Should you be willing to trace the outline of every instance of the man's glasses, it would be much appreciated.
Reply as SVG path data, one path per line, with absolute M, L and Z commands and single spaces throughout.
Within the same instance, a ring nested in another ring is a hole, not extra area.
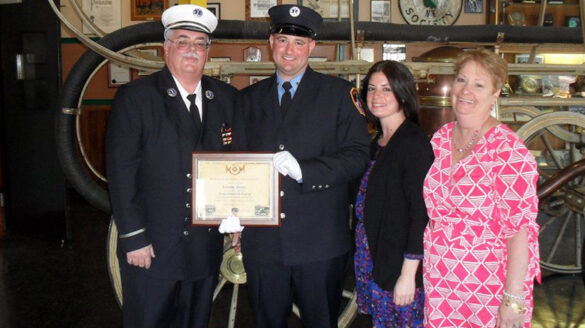
M 178 38 L 180 39 L 172 40 L 167 40 L 176 45 L 177 49 L 182 50 L 187 50 L 191 48 L 192 46 L 195 50 L 199 51 L 203 51 L 209 49 L 210 43 L 205 41 L 200 40 L 196 40 L 192 42 L 189 39 L 185 38 Z

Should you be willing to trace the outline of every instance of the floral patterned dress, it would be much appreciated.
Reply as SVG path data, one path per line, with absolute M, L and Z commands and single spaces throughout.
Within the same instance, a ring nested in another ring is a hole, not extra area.
M 393 301 L 393 292 L 384 290 L 376 284 L 373 278 L 373 264 L 368 245 L 367 237 L 363 221 L 364 219 L 364 203 L 369 177 L 376 160 L 372 160 L 369 164 L 368 168 L 361 181 L 356 201 L 356 211 L 357 223 L 355 232 L 356 248 L 354 259 L 354 266 L 356 278 L 356 285 L 358 312 L 364 314 L 369 314 L 372 316 L 373 326 L 377 328 L 388 327 L 423 327 L 424 290 L 421 287 L 416 289 L 414 302 L 405 306 L 397 306 Z M 422 256 L 418 255 L 405 254 L 406 258 L 422 260 Z
M 527 230 L 529 241 L 529 264 L 524 283 L 524 294 L 528 309 L 524 326 L 529 327 L 533 308 L 532 295 L 534 277 L 540 279 L 537 214 L 538 210 L 538 199 L 536 189 L 538 174 L 534 158 L 519 138 L 504 123 L 494 127 L 483 136 L 469 155 L 451 166 L 451 137 L 454 123 L 449 123 L 436 132 L 431 142 L 435 156 L 435 160 L 425 179 L 423 192 L 429 216 L 429 222 L 424 235 L 424 247 L 423 274 L 425 293 L 425 327 L 495 327 L 498 309 L 502 300 L 507 268 L 507 239 L 513 236 L 523 228 Z

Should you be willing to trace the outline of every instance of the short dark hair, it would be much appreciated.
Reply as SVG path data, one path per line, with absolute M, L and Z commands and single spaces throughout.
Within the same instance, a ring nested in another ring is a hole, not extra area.
M 377 130 L 380 131 L 380 124 L 379 119 L 372 114 L 367 105 L 367 99 L 368 87 L 371 76 L 375 73 L 381 72 L 385 75 L 389 82 L 395 97 L 399 103 L 399 107 L 404 113 L 407 119 L 418 124 L 419 100 L 413 75 L 405 65 L 399 62 L 390 60 L 384 60 L 374 64 L 369 70 L 363 81 L 360 95 L 365 109 L 368 120 L 375 124 Z

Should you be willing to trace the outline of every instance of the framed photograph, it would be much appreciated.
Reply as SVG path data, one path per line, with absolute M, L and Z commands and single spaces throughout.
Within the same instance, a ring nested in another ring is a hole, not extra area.
M 253 47 L 249 47 L 244 49 L 244 52 L 243 57 L 245 62 L 260 62 L 261 60 L 261 50 L 258 48 Z
M 131 72 L 129 68 L 120 65 L 112 62 L 108 62 L 108 87 L 112 88 L 120 86 L 131 81 Z
M 568 16 L 566 17 L 565 18 L 566 22 L 566 26 L 572 28 L 579 28 L 581 25 L 581 21 L 579 16 Z
M 160 20 L 162 13 L 168 6 L 168 0 L 130 0 L 131 8 L 131 20 Z
M 268 10 L 273 6 L 281 4 L 283 2 L 280 0 L 246 0 L 245 6 L 246 14 L 246 20 L 255 20 L 268 21 L 269 19 Z
M 483 9 L 484 3 L 483 5 L 483 0 L 465 0 L 464 12 L 467 13 L 483 13 Z
M 516 54 L 515 57 L 515 63 L 518 64 L 527 64 L 529 63 L 530 55 L 528 54 Z M 541 55 L 536 55 L 534 59 L 534 64 L 543 64 L 544 62 L 544 57 Z
M 382 45 L 382 59 L 385 60 L 392 60 L 404 62 L 406 59 L 406 45 L 404 44 L 386 44 L 386 43 Z
M 371 21 L 374 22 L 390 23 L 391 19 L 391 9 L 390 4 L 391 6 L 390 0 L 371 0 Z
M 298 4 L 314 9 L 316 11 L 326 20 L 349 19 L 349 8 L 350 0 L 297 0 Z M 358 15 L 358 9 L 359 1 L 353 1 L 353 9 L 354 17 L 357 21 Z M 338 4 L 341 3 L 341 6 Z
M 269 77 L 271 76 L 249 76 L 249 84 L 251 85 L 256 83 L 260 81 Z
M 195 152 L 192 155 L 192 225 L 212 226 L 219 225 L 223 219 L 231 215 L 237 216 L 242 226 L 279 226 L 281 217 L 280 208 L 280 176 L 273 164 L 273 153 L 245 153 Z
M 207 5 L 207 9 L 211 11 L 217 18 L 218 20 L 221 19 L 221 4 L 218 2 L 208 2 Z

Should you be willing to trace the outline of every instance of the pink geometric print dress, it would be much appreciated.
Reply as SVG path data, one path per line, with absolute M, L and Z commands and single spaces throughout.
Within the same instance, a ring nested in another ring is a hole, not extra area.
M 454 123 L 449 123 L 437 131 L 431 141 L 435 156 L 435 160 L 428 173 L 424 183 L 424 196 L 429 216 L 429 222 L 424 235 L 424 246 L 423 275 L 426 298 L 425 303 L 425 327 L 495 327 L 498 308 L 501 303 L 507 268 L 507 239 L 515 235 L 524 226 L 529 235 L 529 265 L 524 285 L 527 308 L 525 327 L 530 327 L 530 320 L 533 308 L 533 281 L 535 277 L 540 281 L 537 214 L 538 210 L 538 198 L 536 192 L 538 173 L 534 158 L 519 138 L 503 123 L 489 130 L 480 140 L 470 154 L 451 167 L 451 136 Z

